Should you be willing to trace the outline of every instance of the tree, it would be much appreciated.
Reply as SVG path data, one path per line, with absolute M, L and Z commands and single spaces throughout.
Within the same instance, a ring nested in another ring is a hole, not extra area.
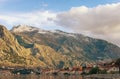
M 93 67 L 89 72 L 89 74 L 96 74 L 101 70 L 97 67 Z
M 119 69 L 119 74 L 120 72 L 120 58 L 116 60 L 115 64 Z
M 100 69 L 99 74 L 107 74 L 107 70 L 101 70 Z

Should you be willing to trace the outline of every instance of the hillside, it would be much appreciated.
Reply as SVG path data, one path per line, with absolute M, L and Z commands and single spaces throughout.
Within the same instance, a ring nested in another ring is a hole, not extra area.
M 21 43 L 22 46 L 22 44 L 21 40 L 30 44 L 35 43 L 39 44 L 40 45 L 45 45 L 50 47 L 54 49 L 57 53 L 61 54 L 67 58 L 66 60 L 70 61 L 69 63 L 74 66 L 75 65 L 78 63 L 87 62 L 94 62 L 98 60 L 111 59 L 115 59 L 120 57 L 120 48 L 117 46 L 104 40 L 98 39 L 96 39 L 79 34 L 71 33 L 64 32 L 59 30 L 51 31 L 42 30 L 35 27 L 20 25 L 16 27 L 15 27 L 11 30 L 13 34 L 17 37 L 21 37 L 21 39 L 18 39 L 19 43 Z M 23 32 L 19 31 L 22 28 L 21 27 L 26 29 L 28 30 L 21 31 Z M 32 29 L 32 30 L 29 29 L 33 28 Z M 14 31 L 17 30 L 19 30 L 18 31 Z M 25 45 L 24 46 L 25 48 Z
M 50 47 L 43 45 L 39 45 L 35 43 L 33 44 L 29 44 L 32 46 L 27 47 L 27 48 L 19 44 L 18 40 L 11 34 L 12 33 L 8 31 L 5 27 L 5 26 L 0 25 L 0 63 L 1 65 L 14 66 L 28 66 L 35 67 L 39 66 L 43 68 L 50 67 L 54 68 L 56 67 L 60 67 L 60 62 L 63 61 L 64 57 L 58 53 L 55 52 L 54 49 L 53 49 Z
M 66 67 L 79 66 L 83 63 L 94 63 L 100 60 L 112 59 L 116 59 L 120 57 L 120 49 L 119 47 L 108 42 L 104 40 L 98 39 L 96 39 L 79 34 L 71 33 L 64 32 L 59 30 L 52 31 L 48 31 L 40 29 L 35 27 L 20 25 L 16 27 L 15 27 L 10 31 L 8 31 L 5 27 L 5 26 L 0 25 L 0 65 L 15 66 L 17 66 L 38 67 L 38 66 L 42 68 L 61 68 Z

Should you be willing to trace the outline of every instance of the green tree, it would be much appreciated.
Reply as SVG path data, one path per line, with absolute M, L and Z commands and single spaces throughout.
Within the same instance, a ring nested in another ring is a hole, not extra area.
M 99 73 L 100 69 L 97 67 L 93 67 L 89 72 L 89 74 L 95 74 Z
M 120 72 L 120 58 L 116 60 L 115 64 L 119 69 L 119 74 Z
M 107 74 L 107 71 L 105 70 L 100 70 L 99 73 L 102 74 Z

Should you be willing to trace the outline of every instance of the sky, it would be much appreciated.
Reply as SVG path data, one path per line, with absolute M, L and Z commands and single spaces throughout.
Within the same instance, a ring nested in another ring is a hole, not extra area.
M 10 30 L 12 27 L 17 25 L 22 24 L 38 27 L 44 29 L 50 30 L 59 29 L 64 31 L 71 32 L 80 33 L 91 37 L 103 39 L 120 46 L 120 4 L 120 0 L 0 0 L 0 24 L 4 25 Z

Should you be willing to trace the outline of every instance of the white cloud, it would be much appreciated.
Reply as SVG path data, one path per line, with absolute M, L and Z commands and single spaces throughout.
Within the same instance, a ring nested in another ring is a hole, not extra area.
M 16 13 L 5 15 L 7 14 L 3 15 L 4 14 L 0 15 L 0 21 L 4 22 L 4 25 L 8 25 L 11 26 L 21 24 L 31 25 L 39 27 L 50 26 L 55 26 L 54 22 L 53 21 L 56 17 L 56 13 L 48 11 L 36 11 L 38 12 L 24 13 Z
M 71 28 L 72 29 L 76 32 L 82 33 L 87 35 L 92 36 L 99 38 L 101 38 L 107 40 L 120 46 L 120 41 L 119 43 L 120 39 L 120 3 L 115 3 L 117 4 L 112 4 L 100 5 L 96 7 L 92 8 L 89 8 L 85 6 L 78 7 L 74 7 L 72 8 L 68 11 L 60 13 L 57 16 L 57 20 L 55 22 L 59 25 L 65 27 Z
M 92 37 L 101 38 L 109 41 L 119 46 L 120 46 L 120 12 L 120 3 L 116 3 L 118 4 L 112 4 L 100 5 L 96 7 L 92 8 L 89 8 L 85 6 L 78 7 L 74 7 L 69 10 L 69 11 L 58 13 L 53 12 L 49 11 L 38 11 L 27 13 L 16 13 L 0 14 L 0 24 L 1 24 L 13 27 L 12 26 L 14 25 L 23 24 L 35 26 L 42 28 L 44 27 L 52 29 L 51 28 L 55 29 L 54 28 L 54 27 L 57 28 L 56 26 L 60 26 L 65 27 L 61 29 L 67 28 L 71 29 L 75 32 L 79 33 L 83 33 L 84 34 Z

